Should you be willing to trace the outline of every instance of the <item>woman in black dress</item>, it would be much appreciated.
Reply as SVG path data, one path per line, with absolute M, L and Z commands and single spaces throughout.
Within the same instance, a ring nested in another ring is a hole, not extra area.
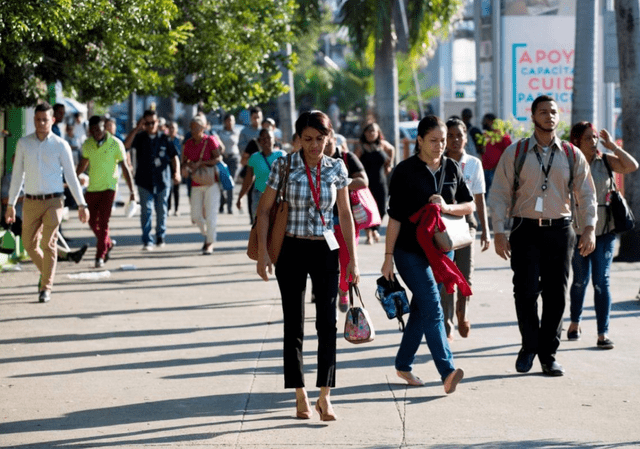
M 369 180 L 369 187 L 378 206 L 381 218 L 385 216 L 388 191 L 386 177 L 391 172 L 395 149 L 390 143 L 386 141 L 377 123 L 370 123 L 365 126 L 361 135 L 359 144 L 355 150 L 355 154 L 361 161 Z M 378 231 L 379 225 L 366 229 L 367 237 L 367 244 L 372 244 L 380 240 L 380 236 Z

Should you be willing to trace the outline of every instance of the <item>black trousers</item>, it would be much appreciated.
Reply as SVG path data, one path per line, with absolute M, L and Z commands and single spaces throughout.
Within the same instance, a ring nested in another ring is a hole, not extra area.
M 555 355 L 560 343 L 563 316 L 565 305 L 572 251 L 575 241 L 575 233 L 571 225 L 543 227 L 528 221 L 522 222 L 516 217 L 510 237 L 511 253 L 511 266 L 514 274 L 513 279 L 515 304 L 519 328 L 522 339 L 522 347 L 525 351 L 538 354 L 541 363 L 550 363 L 555 360 Z M 538 316 L 538 296 L 542 297 L 542 315 Z
M 315 325 L 318 338 L 316 387 L 335 387 L 337 320 L 336 309 L 339 269 L 338 250 L 330 251 L 325 240 L 313 240 L 285 237 L 282 249 L 275 269 L 275 273 L 281 294 L 284 320 L 284 346 L 283 351 L 285 388 L 300 388 L 305 387 L 303 369 L 303 348 L 305 313 L 305 305 L 304 300 L 307 275 L 311 277 L 312 289 L 315 294 L 316 321 Z
M 168 199 L 168 207 L 167 212 L 170 212 L 170 210 L 172 206 L 172 198 L 173 196 L 174 206 L 174 211 L 177 211 L 179 206 L 180 188 L 181 183 L 177 185 L 173 185 Z

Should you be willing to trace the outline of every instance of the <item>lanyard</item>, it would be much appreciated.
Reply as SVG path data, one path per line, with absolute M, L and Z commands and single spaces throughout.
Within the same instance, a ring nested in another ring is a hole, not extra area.
M 322 213 L 320 209 L 320 203 L 321 181 L 321 170 L 320 166 L 321 164 L 320 161 L 317 165 L 316 180 L 316 185 L 315 187 L 312 180 L 310 168 L 305 164 L 306 172 L 311 192 L 322 222 L 323 226 L 326 227 L 325 221 Z
M 541 187 L 542 191 L 546 191 L 547 187 L 548 178 L 555 153 L 551 147 L 550 149 L 551 153 L 547 167 L 545 168 L 541 157 L 537 148 L 534 151 L 537 158 L 539 162 L 543 172 L 545 176 L 544 182 Z

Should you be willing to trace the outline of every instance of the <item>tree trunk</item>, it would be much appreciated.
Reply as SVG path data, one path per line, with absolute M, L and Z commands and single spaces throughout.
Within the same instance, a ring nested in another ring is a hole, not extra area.
M 580 121 L 596 122 L 597 99 L 598 95 L 596 79 L 597 39 L 597 0 L 577 0 L 576 12 L 575 53 L 575 64 L 571 123 L 576 123 Z
M 375 81 L 375 90 L 376 110 L 378 118 L 378 123 L 385 137 L 396 149 L 396 161 L 398 152 L 401 148 L 399 140 L 399 129 L 398 125 L 399 113 L 398 73 L 396 63 L 396 44 L 392 27 L 392 21 L 390 17 L 387 22 L 382 41 L 376 46 L 374 75 Z M 392 2 L 394 9 L 396 2 Z
M 640 137 L 640 85 L 640 0 L 616 0 L 615 6 L 619 61 L 621 100 L 622 98 L 622 132 L 625 150 L 638 159 L 640 155 L 638 149 Z M 616 261 L 640 261 L 640 196 L 640 175 L 637 171 L 625 176 L 625 196 L 636 218 L 636 224 L 635 229 L 626 233 L 621 236 L 619 253 Z

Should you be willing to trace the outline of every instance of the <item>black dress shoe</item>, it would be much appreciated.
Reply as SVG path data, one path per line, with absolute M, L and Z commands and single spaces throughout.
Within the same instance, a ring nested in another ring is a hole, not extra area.
M 79 250 L 72 252 L 68 253 L 68 258 L 72 261 L 76 263 L 79 263 L 82 259 L 84 255 L 88 248 L 88 244 L 84 244 Z
M 541 363 L 542 370 L 545 375 L 558 377 L 556 376 L 563 376 L 564 372 L 564 369 L 558 362 L 554 361 L 550 363 Z
M 526 373 L 530 371 L 532 367 L 536 354 L 534 353 L 528 352 L 521 348 L 518 355 L 515 366 L 516 366 L 516 371 L 520 373 Z

